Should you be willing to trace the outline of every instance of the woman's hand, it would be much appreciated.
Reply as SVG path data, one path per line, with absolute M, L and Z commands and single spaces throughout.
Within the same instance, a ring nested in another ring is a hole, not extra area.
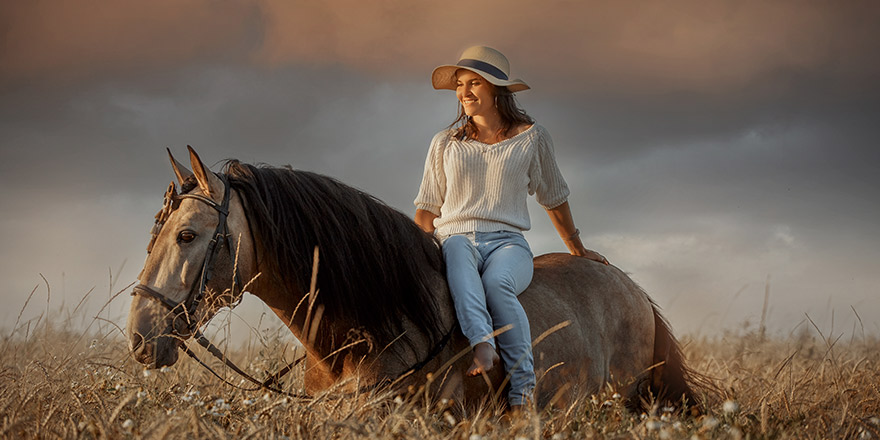
M 593 260 L 606 265 L 609 265 L 608 260 L 603 256 L 597 252 L 585 248 L 578 236 L 573 239 L 564 241 L 569 250 L 571 255 L 583 257 Z

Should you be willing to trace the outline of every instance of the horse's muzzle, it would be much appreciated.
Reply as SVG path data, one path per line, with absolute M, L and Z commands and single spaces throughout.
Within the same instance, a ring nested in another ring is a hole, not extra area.
M 170 366 L 177 362 L 178 356 L 179 340 L 171 336 L 162 336 L 149 339 L 145 339 L 140 333 L 135 332 L 130 335 L 130 344 L 133 356 L 135 360 L 149 368 L 159 368 L 165 366 Z
M 172 320 L 162 305 L 150 299 L 137 295 L 133 300 L 127 330 L 131 352 L 135 360 L 148 367 L 153 368 L 173 365 L 177 360 L 179 347 L 181 342 L 179 338 L 172 333 Z

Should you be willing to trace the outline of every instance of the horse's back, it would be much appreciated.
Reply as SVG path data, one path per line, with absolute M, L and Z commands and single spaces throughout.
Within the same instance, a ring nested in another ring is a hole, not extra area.
M 654 343 L 654 312 L 648 296 L 625 274 L 617 268 L 567 254 L 544 254 L 535 259 L 535 270 L 532 284 L 519 297 L 529 318 L 533 340 L 560 323 L 569 322 L 567 326 L 551 333 L 534 347 L 535 364 L 538 381 L 539 400 L 546 400 L 547 396 L 540 396 L 542 390 L 555 390 L 567 383 L 576 386 L 585 387 L 589 393 L 608 382 L 629 382 L 649 367 L 652 362 Z

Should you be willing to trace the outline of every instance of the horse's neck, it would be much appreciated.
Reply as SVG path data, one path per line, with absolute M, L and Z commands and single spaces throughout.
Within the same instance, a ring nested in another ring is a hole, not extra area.
M 259 298 L 280 318 L 304 347 L 312 359 L 319 364 L 323 363 L 328 365 L 312 365 L 320 369 L 326 369 L 331 382 L 344 378 L 348 369 L 358 369 L 361 374 L 372 376 L 377 380 L 385 378 L 394 379 L 416 364 L 425 360 L 436 347 L 443 335 L 433 338 L 428 337 L 418 323 L 408 319 L 401 321 L 405 333 L 393 341 L 375 341 L 370 350 L 353 349 L 334 354 L 340 347 L 321 347 L 311 343 L 305 320 L 308 299 L 303 300 L 302 295 L 294 297 L 276 281 L 261 277 L 259 285 L 254 286 L 253 292 Z M 432 291 L 436 296 L 437 310 L 445 332 L 450 331 L 455 323 L 455 314 L 445 277 L 438 273 L 431 282 L 435 287 Z M 323 334 L 322 337 L 341 342 L 346 341 L 349 335 L 343 334 L 333 335 Z M 344 356 L 349 353 L 358 353 L 357 358 Z M 317 331 L 322 331 L 331 326 L 319 326 Z M 312 317 L 317 312 L 313 310 Z
M 295 311 L 299 317 L 300 314 L 296 308 L 301 302 L 306 303 L 307 299 L 303 300 L 303 295 L 295 298 L 291 298 L 288 291 L 281 287 L 280 283 L 276 280 L 269 280 L 270 274 L 264 274 L 258 282 L 253 285 L 251 289 L 256 296 L 266 304 L 291 331 L 298 340 L 305 343 L 304 331 L 303 327 L 304 323 L 302 318 L 297 319 L 294 315 Z M 304 307 L 309 306 L 305 303 Z

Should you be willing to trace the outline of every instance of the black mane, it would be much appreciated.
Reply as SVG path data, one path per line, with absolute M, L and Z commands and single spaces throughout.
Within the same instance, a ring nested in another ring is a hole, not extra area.
M 372 196 L 326 176 L 292 169 L 250 165 L 231 160 L 223 167 L 231 185 L 245 200 L 248 220 L 256 241 L 263 251 L 258 260 L 263 276 L 275 276 L 291 294 L 291 298 L 298 298 L 309 289 L 315 245 L 320 249 L 316 303 L 325 306 L 319 336 L 314 342 L 325 349 L 339 348 L 346 341 L 333 338 L 364 330 L 381 348 L 402 334 L 402 317 L 407 316 L 435 340 L 449 329 L 442 329 L 430 283 L 443 269 L 442 255 L 435 240 L 420 229 L 411 219 Z

